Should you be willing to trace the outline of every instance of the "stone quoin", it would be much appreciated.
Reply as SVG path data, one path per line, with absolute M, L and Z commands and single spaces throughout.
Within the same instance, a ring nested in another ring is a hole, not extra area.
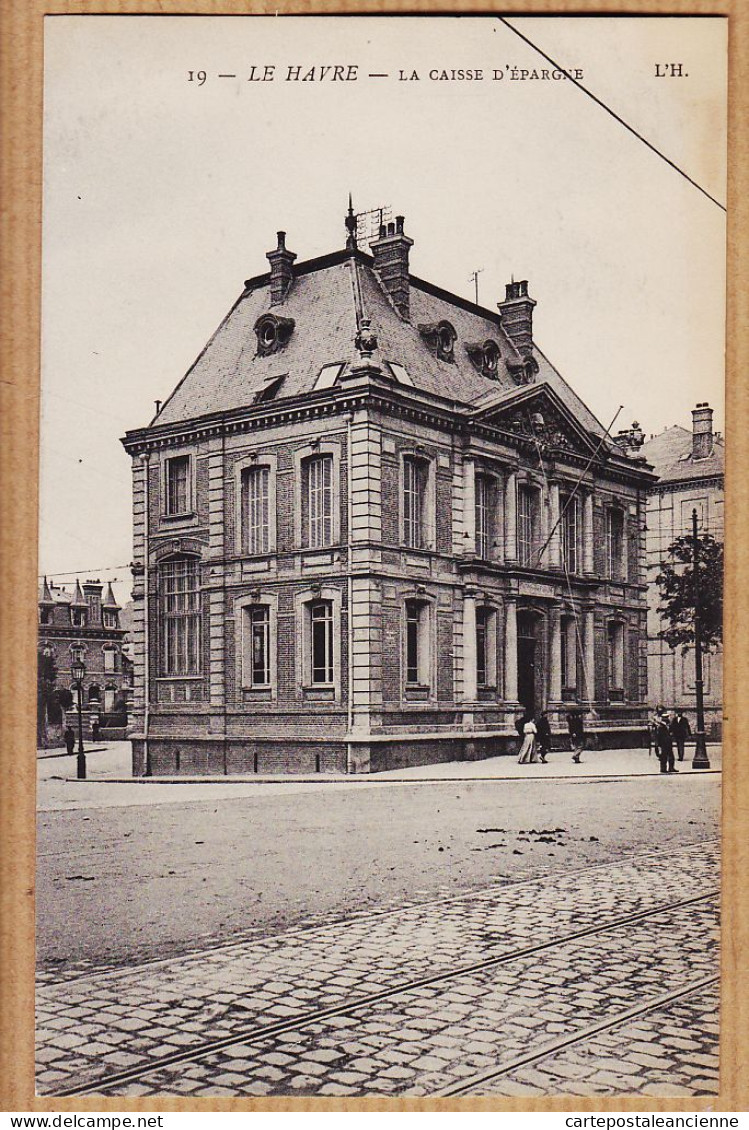
M 349 205 L 344 249 L 299 263 L 281 231 L 268 257 L 270 270 L 251 279 L 207 346 L 148 426 L 128 432 L 122 443 L 132 457 L 134 516 L 134 688 L 130 734 L 136 775 L 347 772 L 366 773 L 419 763 L 480 758 L 516 749 L 515 721 L 522 710 L 547 709 L 558 733 L 570 708 L 583 707 L 600 744 L 630 746 L 642 740 L 646 695 L 645 506 L 653 477 L 641 455 L 618 446 L 533 341 L 533 299 L 526 281 L 511 282 L 496 309 L 484 308 L 412 275 L 403 217 L 382 225 L 366 251 L 357 244 L 357 219 Z

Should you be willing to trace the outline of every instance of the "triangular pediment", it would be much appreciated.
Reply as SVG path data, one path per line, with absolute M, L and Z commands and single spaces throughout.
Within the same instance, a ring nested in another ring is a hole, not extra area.
M 600 440 L 588 432 L 550 386 L 546 382 L 530 387 L 498 393 L 475 407 L 474 417 L 476 421 L 532 441 L 544 446 L 590 456 L 601 447 Z

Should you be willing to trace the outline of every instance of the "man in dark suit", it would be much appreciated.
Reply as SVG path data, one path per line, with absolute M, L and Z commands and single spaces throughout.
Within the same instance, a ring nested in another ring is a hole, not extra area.
M 546 756 L 550 751 L 552 737 L 550 725 L 546 712 L 542 711 L 538 715 L 536 719 L 537 737 L 539 756 L 542 763 L 546 763 Z
M 655 743 L 659 758 L 661 773 L 669 773 L 679 772 L 675 769 L 672 737 L 668 719 L 664 712 L 658 710 L 655 716 Z
M 686 740 L 691 734 L 691 728 L 688 720 L 683 711 L 679 708 L 676 712 L 671 722 L 671 734 L 676 744 L 678 755 L 678 760 L 683 762 L 684 758 Z

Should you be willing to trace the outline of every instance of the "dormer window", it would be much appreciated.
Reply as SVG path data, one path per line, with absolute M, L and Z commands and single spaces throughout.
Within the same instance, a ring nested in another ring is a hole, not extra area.
M 286 378 L 286 374 L 273 377 L 268 379 L 263 386 L 255 395 L 253 399 L 253 404 L 258 404 L 274 400 L 277 396 Z
M 493 379 L 497 378 L 500 349 L 495 341 L 489 339 L 482 343 L 466 344 L 466 350 L 472 363 L 477 370 L 485 376 Z
M 257 338 L 257 352 L 259 356 L 266 356 L 277 352 L 287 344 L 293 332 L 295 324 L 293 319 L 281 317 L 269 313 L 262 316 L 256 323 L 254 328 Z
M 457 338 L 457 334 L 453 326 L 447 321 L 431 324 L 419 324 L 418 329 L 427 344 L 438 359 L 449 362 L 454 362 L 454 345 Z

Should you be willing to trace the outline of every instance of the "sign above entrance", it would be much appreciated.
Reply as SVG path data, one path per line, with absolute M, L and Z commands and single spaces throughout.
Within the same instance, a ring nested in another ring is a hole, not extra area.
M 555 599 L 557 595 L 554 584 L 533 583 L 531 582 L 520 581 L 519 586 L 519 596 L 536 597 L 546 599 Z

